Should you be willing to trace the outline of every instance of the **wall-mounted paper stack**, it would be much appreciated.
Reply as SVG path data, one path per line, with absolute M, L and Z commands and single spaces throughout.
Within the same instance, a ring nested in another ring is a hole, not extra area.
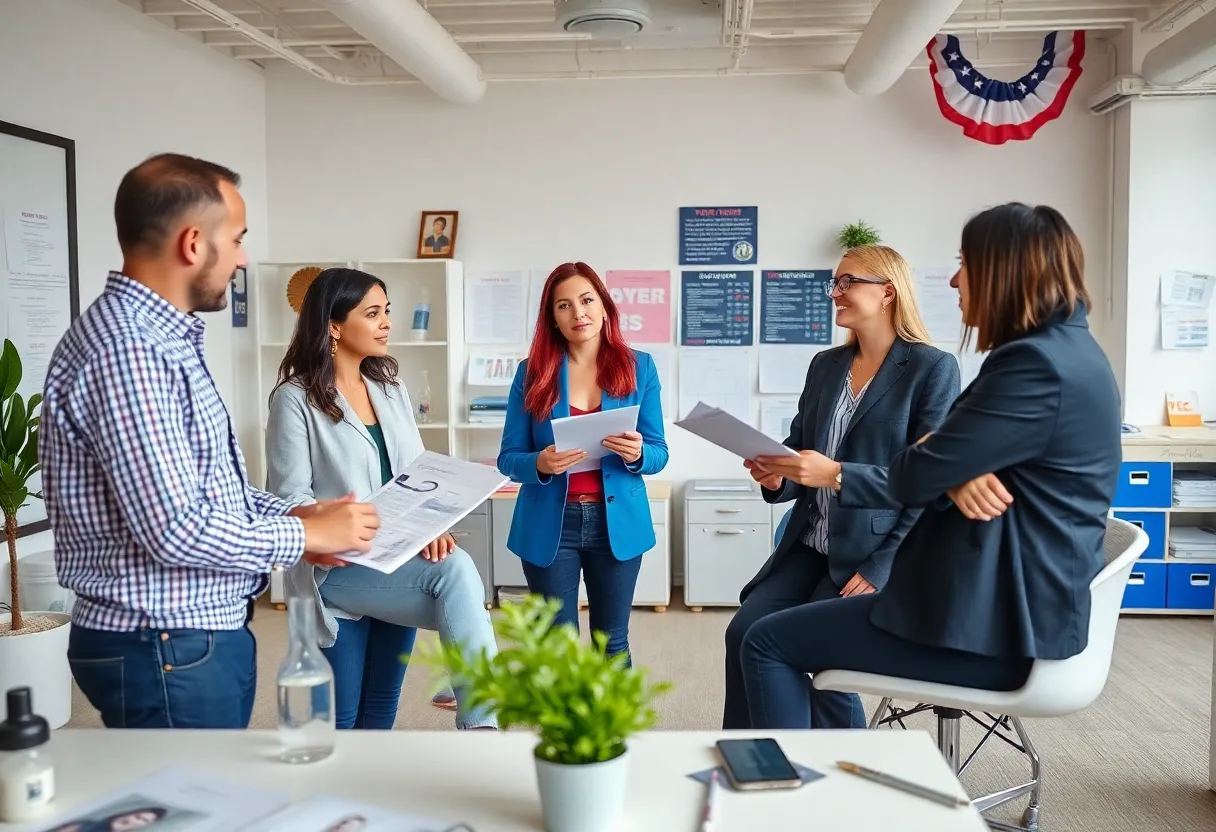
M 1173 506 L 1183 508 L 1205 508 L 1216 507 L 1216 476 L 1192 471 L 1176 471 L 1173 482 Z
M 797 452 L 723 410 L 699 401 L 686 417 L 675 424 L 748 461 L 763 455 L 797 455 Z
M 1171 526 L 1169 538 L 1169 556 L 1180 559 L 1216 560 L 1216 530 L 1206 527 Z

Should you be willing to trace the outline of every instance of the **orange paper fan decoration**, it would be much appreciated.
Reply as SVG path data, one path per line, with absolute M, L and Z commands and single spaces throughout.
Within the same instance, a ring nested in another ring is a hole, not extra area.
M 293 274 L 288 283 L 286 294 L 288 302 L 292 309 L 299 314 L 304 298 L 310 285 L 322 271 L 320 267 L 311 266 L 300 269 Z

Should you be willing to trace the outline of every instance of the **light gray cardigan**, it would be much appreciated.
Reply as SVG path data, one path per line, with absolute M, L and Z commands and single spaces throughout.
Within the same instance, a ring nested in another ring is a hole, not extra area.
M 272 396 L 266 432 L 267 470 L 267 490 L 291 502 L 305 504 L 352 494 L 360 500 L 383 485 L 378 447 L 361 420 L 339 392 L 337 401 L 343 412 L 342 422 L 334 423 L 329 416 L 308 404 L 303 388 L 291 383 L 280 386 Z M 366 386 L 384 436 L 393 472 L 401 471 L 423 453 L 424 448 L 407 391 L 400 386 L 385 388 L 365 377 Z M 337 618 L 358 618 L 341 610 L 324 606 L 318 589 L 328 575 L 328 567 L 316 567 L 301 561 L 286 574 L 288 594 L 313 594 L 320 616 L 320 646 L 331 647 L 337 636 Z

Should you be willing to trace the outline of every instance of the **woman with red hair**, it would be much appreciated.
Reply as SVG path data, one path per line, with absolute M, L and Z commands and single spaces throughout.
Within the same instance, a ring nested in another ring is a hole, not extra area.
M 508 548 L 521 558 L 530 591 L 563 602 L 555 624 L 577 624 L 580 570 L 587 588 L 591 630 L 606 634 L 608 655 L 627 653 L 629 616 L 642 555 L 657 544 L 643 476 L 659 473 L 668 460 L 660 398 L 660 384 L 652 356 L 629 348 L 621 334 L 618 311 L 602 281 L 592 268 L 582 262 L 559 265 L 546 280 L 529 358 L 519 366 L 511 390 L 497 468 L 521 486 L 508 538 Z M 587 456 L 583 451 L 556 452 L 550 420 L 639 405 L 637 430 L 603 438 L 609 452 L 595 469 L 567 473 Z

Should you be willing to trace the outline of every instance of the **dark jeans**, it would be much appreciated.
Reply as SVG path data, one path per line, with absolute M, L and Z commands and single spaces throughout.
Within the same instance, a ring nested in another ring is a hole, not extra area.
M 549 567 L 540 567 L 524 561 L 523 569 L 530 591 L 563 602 L 554 625 L 571 624 L 577 629 L 579 625 L 578 603 L 580 568 L 587 588 L 590 625 L 592 632 L 603 632 L 607 637 L 607 655 L 612 656 L 629 651 L 628 630 L 633 597 L 642 559 L 637 557 L 621 562 L 612 555 L 604 503 L 568 503 L 565 508 L 562 531 L 555 560 Z
M 143 629 L 131 632 L 99 631 L 72 625 L 67 656 L 76 682 L 108 728 L 247 729 L 256 690 L 256 641 L 248 627 L 229 631 Z
M 725 730 L 750 729 L 752 724 L 742 662 L 742 648 L 749 631 L 759 622 L 774 613 L 808 604 L 840 597 L 840 588 L 830 578 L 826 556 L 801 544 L 796 544 L 760 583 L 754 586 L 726 629 L 726 690 L 723 721 Z M 803 676 L 802 697 L 813 702 L 811 727 L 825 729 L 866 728 L 866 717 L 860 698 L 856 694 L 814 690 L 808 677 Z
M 322 651 L 334 669 L 336 724 L 337 729 L 390 730 L 394 724 L 406 669 L 405 655 L 412 652 L 417 632 L 416 628 L 395 625 L 365 616 L 357 620 L 338 618 L 339 629 L 334 645 Z
M 806 675 L 833 668 L 893 676 L 901 678 L 1005 692 L 1021 687 L 1029 676 L 1032 659 L 988 657 L 947 648 L 923 645 L 902 639 L 870 624 L 870 612 L 878 597 L 878 593 L 802 605 L 767 616 L 752 626 L 743 640 L 742 662 L 752 727 L 758 730 L 809 728 L 813 723 L 811 703 L 806 694 Z

